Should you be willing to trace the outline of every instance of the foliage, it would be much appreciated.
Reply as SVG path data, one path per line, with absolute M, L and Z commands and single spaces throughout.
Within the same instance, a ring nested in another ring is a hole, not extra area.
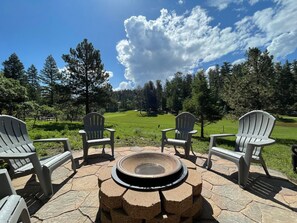
M 5 78 L 1 72 L 0 74 L 0 93 L 1 91 L 0 98 L 0 113 L 1 115 L 3 110 L 7 110 L 8 114 L 13 114 L 13 110 L 16 108 L 17 104 L 25 101 L 27 93 L 26 88 L 22 86 L 21 85 L 19 81 L 11 78 Z
M 56 103 L 57 99 L 56 92 L 58 89 L 59 83 L 61 80 L 61 75 L 54 59 L 52 55 L 50 55 L 46 58 L 43 69 L 41 70 L 41 74 L 40 78 L 43 84 L 43 98 L 47 99 L 47 105 L 52 106 Z
M 178 72 L 174 75 L 174 78 L 170 81 L 166 80 L 165 90 L 166 104 L 166 108 L 170 111 L 177 114 L 182 110 L 183 106 L 183 101 L 188 98 L 191 97 L 191 88 L 189 91 L 189 85 L 190 87 L 192 81 L 188 74 L 186 77 L 182 73 Z
M 233 67 L 231 75 L 227 75 L 224 80 L 224 85 L 223 98 L 234 112 L 236 114 L 241 115 L 251 110 L 257 109 L 264 110 L 272 110 L 273 102 L 274 73 L 272 58 L 267 51 L 262 53 L 259 49 L 255 48 L 250 48 L 247 53 L 247 61 L 241 64 L 237 65 Z
M 191 90 L 192 88 L 192 97 L 184 101 L 184 110 L 188 111 L 194 114 L 198 117 L 199 122 L 201 125 L 201 130 L 200 134 L 201 138 L 204 138 L 204 128 L 206 124 L 207 126 L 207 121 L 209 122 L 213 122 L 219 120 L 221 117 L 216 106 L 216 102 L 213 95 L 211 95 L 211 92 L 208 86 L 206 78 L 203 71 L 199 71 L 195 76 L 192 85 Z
M 93 44 L 89 43 L 87 39 L 85 39 L 77 45 L 76 49 L 70 49 L 70 53 L 62 56 L 63 60 L 67 63 L 66 67 L 66 71 L 64 74 L 64 79 L 68 82 L 68 86 L 70 86 L 73 94 L 76 96 L 76 100 L 78 104 L 85 103 L 85 109 L 86 114 L 91 111 L 90 104 L 92 101 L 95 102 L 94 97 L 99 93 L 103 94 L 105 89 L 106 91 L 111 87 L 103 88 L 109 84 L 107 82 L 109 75 L 104 69 L 101 59 L 99 50 L 94 49 Z M 105 99 L 102 96 L 101 99 Z
M 12 53 L 8 59 L 9 60 L 4 61 L 3 64 L 4 69 L 3 70 L 4 76 L 7 78 L 11 78 L 17 80 L 19 80 L 22 84 L 26 83 L 26 78 L 23 64 L 19 59 L 16 53 Z
M 40 88 L 38 71 L 34 65 L 32 64 L 27 70 L 26 75 L 27 73 L 27 78 L 28 84 L 27 82 L 28 100 L 31 101 L 35 101 L 39 102 L 40 100 L 41 89 Z

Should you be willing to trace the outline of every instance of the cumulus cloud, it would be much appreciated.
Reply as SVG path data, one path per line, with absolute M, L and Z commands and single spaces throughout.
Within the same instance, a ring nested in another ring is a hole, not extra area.
M 150 80 L 156 80 L 158 79 L 163 81 L 178 71 L 185 73 L 191 72 L 201 63 L 212 61 L 237 49 L 237 36 L 230 27 L 221 29 L 217 26 L 212 27 L 209 24 L 212 19 L 201 7 L 197 6 L 190 11 L 182 15 L 178 15 L 174 12 L 169 12 L 162 8 L 160 17 L 155 20 L 148 20 L 143 16 L 132 16 L 124 22 L 127 39 L 121 40 L 116 47 L 118 54 L 118 60 L 125 68 L 125 78 L 139 86 Z
M 246 47 L 258 47 L 265 46 L 271 54 L 279 58 L 284 57 L 291 53 L 295 51 L 297 47 L 297 28 L 296 24 L 297 18 L 297 5 L 295 0 L 276 0 L 277 5 L 274 7 L 267 8 L 257 12 L 252 16 L 246 17 L 236 23 L 236 29 L 240 38 L 242 45 Z
M 118 88 L 113 89 L 116 91 L 117 91 L 129 89 L 132 89 L 133 87 L 133 83 L 124 81 L 120 83 Z
M 199 66 L 201 67 L 204 63 L 214 61 L 219 58 L 233 52 L 243 52 L 250 47 L 262 47 L 267 48 L 269 52 L 277 58 L 282 58 L 293 52 L 297 49 L 297 28 L 296 24 L 297 18 L 297 5 L 294 0 L 274 0 L 274 6 L 255 12 L 252 16 L 247 16 L 238 21 L 234 24 L 234 28 L 228 27 L 221 29 L 219 25 L 215 26 L 210 25 L 212 18 L 208 16 L 206 11 L 198 6 L 187 12 L 181 15 L 162 9 L 158 18 L 154 20 L 148 20 L 143 16 L 132 16 L 124 22 L 126 38 L 120 41 L 116 47 L 118 54 L 117 59 L 125 68 L 125 77 L 127 82 L 122 83 L 119 88 L 123 89 L 125 87 L 129 88 L 139 85 L 141 86 L 150 80 L 159 80 L 164 81 L 179 71 L 185 73 L 193 73 Z M 235 1 L 220 0 L 215 2 L 230 4 Z M 255 4 L 257 0 L 251 1 L 250 4 Z M 233 63 L 237 63 L 244 61 L 241 59 Z

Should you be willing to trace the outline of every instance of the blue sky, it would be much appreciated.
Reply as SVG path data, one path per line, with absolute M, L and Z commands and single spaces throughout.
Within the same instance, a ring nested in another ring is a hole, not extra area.
M 174 73 L 180 71 L 184 73 L 193 73 L 202 68 L 206 70 L 216 64 L 220 65 L 226 61 L 233 63 L 242 62 L 245 57 L 245 51 L 250 47 L 258 47 L 262 50 L 267 49 L 274 56 L 276 61 L 292 60 L 297 59 L 297 7 L 296 0 L 84 0 L 0 0 L 1 11 L 0 16 L 0 69 L 3 69 L 2 63 L 13 53 L 17 54 L 24 65 L 26 70 L 33 63 L 39 71 L 43 68 L 46 57 L 52 55 L 61 69 L 66 65 L 60 56 L 69 53 L 69 48 L 74 48 L 85 38 L 92 42 L 95 48 L 100 50 L 104 68 L 112 74 L 110 81 L 114 89 L 132 88 L 151 80 L 163 80 L 170 79 Z

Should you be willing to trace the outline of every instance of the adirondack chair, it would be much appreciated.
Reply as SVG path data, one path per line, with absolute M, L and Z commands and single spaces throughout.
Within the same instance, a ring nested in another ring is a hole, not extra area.
M 50 197 L 53 193 L 53 189 L 51 181 L 51 175 L 54 170 L 61 165 L 70 159 L 72 162 L 72 168 L 75 173 L 76 169 L 71 150 L 69 142 L 67 138 L 59 138 L 43 139 L 35 140 L 34 142 L 58 142 L 63 143 L 64 147 L 64 152 L 56 155 L 39 160 L 37 156 L 35 148 L 33 145 L 33 141 L 30 139 L 27 131 L 26 124 L 22 121 L 14 117 L 5 115 L 0 115 L 0 159 L 4 159 L 10 166 L 9 173 L 12 178 L 32 173 L 36 174 L 39 180 L 40 184 L 45 196 Z
M 16 192 L 12 186 L 11 181 L 11 180 L 6 169 L 0 169 L 0 222 L 3 223 L 9 222 L 10 223 L 16 223 L 21 221 L 24 223 L 30 223 L 30 217 L 27 206 L 24 200 L 21 196 L 17 195 Z
M 95 146 L 102 145 L 103 147 L 103 151 L 104 153 L 105 145 L 110 145 L 112 154 L 112 157 L 114 157 L 114 135 L 115 131 L 114 129 L 106 128 L 104 126 L 104 122 L 105 118 L 101 115 L 99 113 L 93 112 L 88 114 L 83 118 L 84 130 L 79 130 L 79 134 L 82 136 L 83 146 L 83 156 L 85 161 L 87 161 L 88 157 L 88 151 L 90 147 Z M 109 138 L 104 137 L 104 130 L 108 130 L 110 134 Z
M 267 176 L 270 176 L 265 163 L 262 157 L 261 152 L 263 147 L 269 145 L 273 144 L 275 140 L 269 138 L 273 129 L 275 122 L 275 118 L 267 112 L 258 110 L 253 111 L 249 112 L 239 118 L 239 128 L 237 134 L 218 134 L 210 135 L 209 153 L 208 154 L 207 168 L 210 169 L 212 165 L 211 160 L 211 155 L 216 155 L 222 158 L 229 160 L 233 162 L 237 165 L 238 169 L 238 183 L 241 187 L 245 187 L 247 183 L 249 173 L 250 163 L 255 162 L 261 163 L 262 166 Z M 216 139 L 220 137 L 227 137 L 229 136 L 236 136 L 235 149 L 234 151 L 229 150 L 218 147 L 216 147 Z
M 192 142 L 192 135 L 198 132 L 196 131 L 198 130 L 194 130 L 194 125 L 197 120 L 195 116 L 190 113 L 186 112 L 184 112 L 176 116 L 175 123 L 175 128 L 170 128 L 162 130 L 161 148 L 161 152 L 165 151 L 164 150 L 164 146 L 167 145 L 173 145 L 176 151 L 176 146 L 184 147 L 186 159 L 187 157 L 188 159 L 189 153 L 191 148 L 193 155 Z M 175 130 L 175 138 L 167 138 L 167 132 L 171 131 Z

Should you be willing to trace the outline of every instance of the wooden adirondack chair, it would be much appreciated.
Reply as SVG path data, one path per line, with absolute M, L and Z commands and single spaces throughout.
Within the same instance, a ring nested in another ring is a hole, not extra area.
M 161 148 L 161 152 L 162 152 L 164 151 L 164 147 L 166 144 L 171 145 L 173 145 L 176 151 L 176 146 L 180 146 L 184 148 L 186 158 L 188 158 L 189 154 L 191 148 L 193 154 L 194 154 L 191 146 L 192 142 L 192 135 L 198 132 L 196 131 L 198 130 L 194 130 L 194 125 L 197 120 L 195 116 L 190 113 L 186 112 L 184 112 L 178 115 L 177 114 L 175 121 L 176 127 L 162 130 Z M 167 132 L 171 131 L 175 130 L 175 138 L 171 139 L 172 138 L 167 138 Z
M 83 118 L 84 130 L 80 130 L 79 133 L 82 137 L 83 145 L 83 156 L 85 161 L 87 161 L 88 157 L 88 151 L 90 147 L 95 146 L 102 145 L 103 147 L 103 153 L 104 151 L 105 145 L 110 145 L 111 147 L 112 157 L 114 157 L 114 135 L 115 131 L 114 129 L 106 128 L 104 126 L 104 122 L 105 118 L 101 115 L 99 113 L 93 112 L 88 114 Z M 106 130 L 110 132 L 110 137 L 108 138 L 104 137 L 104 130 Z
M 0 159 L 4 159 L 10 166 L 9 173 L 12 178 L 32 173 L 36 174 L 39 180 L 40 184 L 45 196 L 49 196 L 50 197 L 53 193 L 53 189 L 51 181 L 51 175 L 54 170 L 61 165 L 70 159 L 72 162 L 72 168 L 75 173 L 76 169 L 71 150 L 69 142 L 67 138 L 59 138 L 43 139 L 35 140 L 34 142 L 59 142 L 64 144 L 64 152 L 51 157 L 44 158 L 40 160 L 38 159 L 35 148 L 32 141 L 29 137 L 26 126 L 24 122 L 14 117 L 5 115 L 0 115 Z
M 12 186 L 11 181 L 11 180 L 6 169 L 0 169 L 0 222 L 3 223 L 9 222 L 10 223 L 16 223 L 20 221 L 20 220 L 24 223 L 30 223 L 30 217 L 27 206 L 24 200 L 21 196 L 17 195 L 16 192 Z
M 222 158 L 229 160 L 233 162 L 237 165 L 238 169 L 238 182 L 240 186 L 245 187 L 248 179 L 250 164 L 252 162 L 260 162 L 267 176 L 270 176 L 265 163 L 262 157 L 261 152 L 263 147 L 269 145 L 273 144 L 275 140 L 269 138 L 275 124 L 275 118 L 267 112 L 258 110 L 253 111 L 249 112 L 239 118 L 239 126 L 237 134 L 218 134 L 210 135 L 210 139 L 208 159 L 207 164 L 208 169 L 210 169 L 212 165 L 211 160 L 211 155 L 216 155 Z M 235 149 L 236 150 L 232 151 L 218 147 L 216 147 L 216 139 L 219 137 L 227 137 L 229 136 L 236 136 L 236 142 Z

